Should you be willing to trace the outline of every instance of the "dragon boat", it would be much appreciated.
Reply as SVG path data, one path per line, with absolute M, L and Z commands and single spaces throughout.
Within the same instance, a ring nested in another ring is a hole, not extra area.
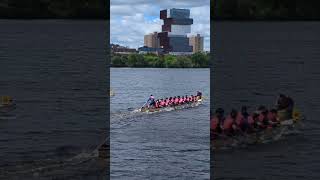
M 235 135 L 231 136 L 230 136 L 223 134 L 217 134 L 211 133 L 211 144 L 212 148 L 216 150 L 223 149 L 227 149 L 244 146 L 255 144 L 259 144 L 271 142 L 280 139 L 284 136 L 295 132 L 301 127 L 302 123 L 302 122 L 305 118 L 302 116 L 298 110 L 294 110 L 292 118 L 290 119 L 280 121 L 275 127 L 258 130 L 248 133 L 239 133 Z
M 198 99 L 197 101 L 193 102 L 191 102 L 179 105 L 174 105 L 163 107 L 158 108 L 152 107 L 146 107 L 146 106 L 141 108 L 140 111 L 143 112 L 154 112 L 167 111 L 183 109 L 196 107 L 200 105 L 200 103 L 201 105 L 203 101 L 203 97 L 202 99 Z

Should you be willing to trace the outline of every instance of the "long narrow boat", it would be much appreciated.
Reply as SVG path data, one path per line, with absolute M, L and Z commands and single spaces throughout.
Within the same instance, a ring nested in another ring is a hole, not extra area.
M 202 104 L 203 99 L 199 99 L 195 102 L 182 104 L 183 105 L 174 105 L 166 107 L 157 108 L 153 108 L 143 107 L 139 110 L 142 112 L 155 112 L 166 111 L 170 111 L 174 110 L 190 108 L 198 106 L 201 104 Z
M 239 134 L 235 136 L 227 136 L 222 134 L 218 134 L 212 135 L 216 137 L 210 141 L 213 148 L 217 150 L 222 149 L 227 149 L 244 146 L 255 144 L 265 143 L 275 141 L 281 138 L 285 135 L 293 133 L 300 128 L 304 119 L 301 115 L 296 112 L 294 112 L 294 114 L 293 119 L 290 119 L 282 121 L 277 126 L 270 129 L 266 129 L 259 131 L 251 133 L 245 134 Z

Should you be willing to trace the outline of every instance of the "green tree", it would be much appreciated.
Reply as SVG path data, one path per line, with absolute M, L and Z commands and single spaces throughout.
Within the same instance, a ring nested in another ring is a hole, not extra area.
M 128 57 L 128 59 L 126 65 L 129 67 L 145 67 L 147 64 L 144 59 L 144 56 L 140 54 L 130 54 Z
M 148 67 L 158 67 L 159 64 L 157 63 L 160 62 L 160 58 L 157 56 L 150 54 L 148 54 L 144 56 L 145 61 Z
M 177 64 L 179 68 L 192 68 L 193 66 L 193 65 L 192 61 L 190 57 L 183 56 L 179 56 L 178 58 L 177 56 Z
M 129 67 L 134 67 L 136 64 L 137 60 L 135 55 L 134 54 L 130 54 L 127 58 L 126 65 Z
M 178 67 L 177 59 L 176 56 L 170 55 L 165 55 L 164 58 L 164 66 L 167 68 L 174 68 Z
M 203 54 L 205 53 L 197 52 L 199 53 L 195 53 L 191 55 L 191 59 L 194 66 L 194 67 L 205 68 L 209 67 L 209 55 Z
M 112 56 L 111 61 L 111 66 L 116 67 L 125 67 L 126 66 L 125 63 L 125 58 L 124 58 L 120 56 Z

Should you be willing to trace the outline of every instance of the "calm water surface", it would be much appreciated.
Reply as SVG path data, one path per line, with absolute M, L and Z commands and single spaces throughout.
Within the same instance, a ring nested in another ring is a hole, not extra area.
M 214 87 L 213 92 L 213 106 L 222 107 L 229 111 L 233 108 L 239 108 L 243 105 L 248 105 L 253 109 L 260 104 L 270 106 L 274 105 L 278 92 L 286 93 L 295 99 L 297 106 L 307 118 L 302 132 L 273 143 L 253 146 L 222 152 L 213 152 L 212 172 L 215 179 L 258 179 L 274 179 L 278 180 L 285 179 L 320 179 L 319 167 L 320 161 L 320 121 L 318 117 L 320 110 L 319 84 L 320 80 L 320 22 L 215 22 L 215 60 L 212 75 Z
M 209 114 L 209 69 L 139 69 L 115 68 L 111 70 L 111 87 L 116 94 L 111 99 L 111 132 L 110 136 L 111 146 L 111 179 L 209 179 L 210 166 Z M 205 97 L 204 104 L 194 108 L 150 114 L 144 114 L 134 111 L 134 109 L 140 108 L 145 102 L 149 95 L 152 94 L 157 98 L 164 97 L 188 95 L 194 94 L 198 90 L 202 91 Z
M 56 166 L 62 166 L 67 159 L 75 157 L 81 162 L 81 157 L 90 158 L 90 153 L 96 149 L 106 135 L 106 124 L 107 118 L 106 103 L 107 91 L 105 49 L 104 51 L 106 29 L 104 21 L 55 21 L 51 20 L 45 21 L 14 21 L 0 20 L 0 96 L 7 95 L 14 97 L 17 107 L 14 111 L 0 115 L 0 179 L 10 179 L 13 175 L 18 179 L 27 179 L 26 174 L 37 172 L 39 167 L 44 168 L 45 172 L 39 172 L 41 176 L 49 178 L 64 176 L 70 178 L 85 173 L 86 169 L 79 170 L 83 167 L 77 167 L 77 161 L 72 161 L 73 165 L 64 166 L 56 173 Z M 104 174 L 94 172 L 95 178 Z

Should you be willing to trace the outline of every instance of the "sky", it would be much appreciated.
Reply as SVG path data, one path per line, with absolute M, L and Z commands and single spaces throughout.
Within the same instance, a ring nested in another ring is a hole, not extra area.
M 209 51 L 210 49 L 210 0 L 111 0 L 110 18 L 110 27 L 111 43 L 118 44 L 132 48 L 137 48 L 143 46 L 144 40 L 144 35 L 155 31 L 160 32 L 161 30 L 161 25 L 163 24 L 163 20 L 160 20 L 160 10 L 174 8 L 185 8 L 190 9 L 191 13 L 191 18 L 193 18 L 193 24 L 191 27 L 191 34 L 199 34 L 204 37 L 204 50 Z

